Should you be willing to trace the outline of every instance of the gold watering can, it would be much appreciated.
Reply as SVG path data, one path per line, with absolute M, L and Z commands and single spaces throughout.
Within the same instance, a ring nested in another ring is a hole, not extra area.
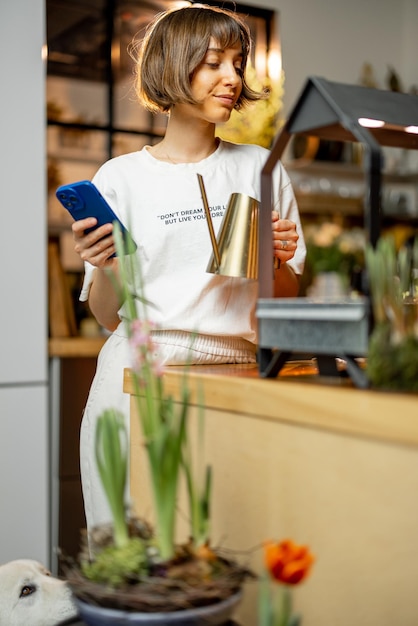
M 230 198 L 220 229 L 217 240 L 215 235 L 202 176 L 198 174 L 198 178 L 206 216 L 212 245 L 213 252 L 206 270 L 207 272 L 221 275 L 254 279 L 258 279 L 258 237 L 259 215 L 259 202 L 253 198 L 244 194 L 233 193 Z

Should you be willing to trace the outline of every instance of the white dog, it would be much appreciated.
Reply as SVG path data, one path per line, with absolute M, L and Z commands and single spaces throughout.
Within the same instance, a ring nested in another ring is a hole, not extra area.
M 53 577 L 38 561 L 22 559 L 9 562 L 0 566 L 0 626 L 55 626 L 64 621 L 76 618 L 77 612 L 70 589 L 65 582 Z

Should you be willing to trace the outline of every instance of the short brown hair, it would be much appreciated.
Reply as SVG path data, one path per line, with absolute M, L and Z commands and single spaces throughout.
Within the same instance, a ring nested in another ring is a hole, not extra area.
M 237 14 L 227 9 L 199 5 L 170 10 L 158 15 L 149 25 L 142 41 L 131 46 L 131 55 L 138 49 L 139 53 L 136 59 L 136 92 L 141 103 L 149 110 L 156 112 L 168 112 L 175 103 L 186 103 L 197 104 L 191 93 L 191 80 L 194 72 L 205 56 L 212 36 L 222 48 L 228 48 L 240 41 L 242 48 L 242 68 L 244 72 L 251 49 L 251 38 L 249 28 Z M 250 88 L 243 75 L 242 91 L 235 107 L 238 110 L 247 103 L 265 97 L 265 93 L 259 93 Z

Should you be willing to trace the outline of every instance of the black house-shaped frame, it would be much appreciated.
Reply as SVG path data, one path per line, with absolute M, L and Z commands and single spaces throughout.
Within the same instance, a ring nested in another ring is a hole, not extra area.
M 418 149 L 418 96 L 334 82 L 318 77 L 309 77 L 286 123 L 277 136 L 261 174 L 261 192 L 259 238 L 259 297 L 257 311 L 259 330 L 259 363 L 261 375 L 267 377 L 275 376 L 291 351 L 301 352 L 309 348 L 326 356 L 338 354 L 347 360 L 350 371 L 359 386 L 365 386 L 366 382 L 355 366 L 353 358 L 355 354 L 364 355 L 367 351 L 368 336 L 367 327 L 367 299 L 329 304 L 314 304 L 305 298 L 281 299 L 273 298 L 273 279 L 272 248 L 271 225 L 272 174 L 292 135 L 299 134 L 332 140 L 359 142 L 363 145 L 363 160 L 367 192 L 364 202 L 364 225 L 368 241 L 374 246 L 381 233 L 381 189 L 383 158 L 382 146 L 387 146 Z M 295 340 L 295 345 L 291 346 L 279 329 L 283 322 L 288 322 L 289 328 L 303 324 L 297 333 L 291 333 Z M 312 330 L 316 338 L 312 344 L 299 341 L 299 337 L 308 337 Z M 324 340 L 333 324 L 334 339 Z M 279 352 L 273 353 L 273 348 L 278 348 Z M 283 339 L 286 345 L 282 347 Z

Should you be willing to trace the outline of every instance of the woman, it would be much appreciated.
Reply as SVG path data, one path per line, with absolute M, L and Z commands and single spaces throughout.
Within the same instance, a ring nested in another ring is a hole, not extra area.
M 257 145 L 238 145 L 219 140 L 215 133 L 217 124 L 227 122 L 232 111 L 262 97 L 246 84 L 244 73 L 250 49 L 249 30 L 236 14 L 225 10 L 199 5 L 163 13 L 151 24 L 141 45 L 137 62 L 137 91 L 140 102 L 152 111 L 167 113 L 168 121 L 165 136 L 159 143 L 110 160 L 101 167 L 93 180 L 119 217 L 129 228 L 137 244 L 147 299 L 153 303 L 148 313 L 156 328 L 152 337 L 164 364 L 250 363 L 256 360 L 257 325 L 255 315 L 257 283 L 253 280 L 220 276 L 206 273 L 211 247 L 197 175 L 203 176 L 214 225 L 217 231 L 231 193 L 241 193 L 260 199 L 260 173 L 269 152 Z M 116 407 L 129 415 L 128 397 L 122 393 L 123 368 L 131 366 L 123 324 L 123 312 L 106 269 L 112 268 L 117 274 L 118 260 L 111 257 L 115 250 L 110 223 L 84 235 L 85 230 L 96 223 L 93 217 L 73 223 L 75 249 L 87 264 L 81 299 L 88 299 L 91 310 L 100 324 L 113 333 L 99 355 L 97 372 L 88 398 L 81 429 L 81 471 L 87 528 L 111 519 L 95 466 L 94 441 L 96 418 L 104 408 Z M 275 257 L 280 260 L 280 269 L 276 272 L 275 289 L 277 296 L 296 296 L 305 256 L 305 250 L 298 211 L 288 176 L 280 164 L 275 175 L 272 233 Z

